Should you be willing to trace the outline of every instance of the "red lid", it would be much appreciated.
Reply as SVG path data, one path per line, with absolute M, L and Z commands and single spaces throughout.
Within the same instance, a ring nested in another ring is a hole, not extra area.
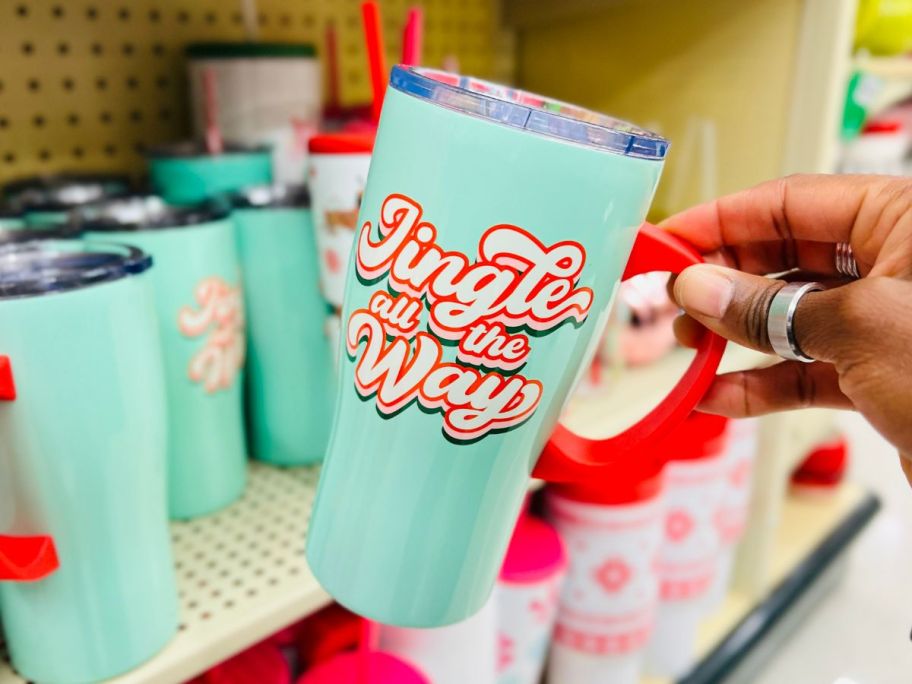
M 652 499 L 660 494 L 662 483 L 662 475 L 664 463 L 644 453 L 640 458 L 621 461 L 606 469 L 604 478 L 600 477 L 598 485 L 588 484 L 570 484 L 548 485 L 549 489 L 559 496 L 579 502 L 606 505 L 619 505 Z
M 322 154 L 356 154 L 371 153 L 375 138 L 375 133 L 362 133 L 345 132 L 339 133 L 321 134 L 311 137 L 308 142 L 308 148 L 311 153 Z
M 867 123 L 862 130 L 862 134 L 873 134 L 894 133 L 901 132 L 903 128 L 903 123 L 899 120 L 892 120 L 882 119 Z
M 656 449 L 656 457 L 668 461 L 695 460 L 717 456 L 726 446 L 727 431 L 730 419 L 720 416 L 698 412 L 693 412 L 663 439 Z
M 340 655 L 306 672 L 298 679 L 296 684 L 341 684 L 358 682 L 360 684 L 430 684 L 429 680 L 419 671 L 404 661 L 388 653 L 376 652 L 357 652 Z
M 340 652 L 357 648 L 361 637 L 361 618 L 337 604 L 332 604 L 303 620 L 297 631 L 298 657 L 302 666 L 313 666 L 328 660 Z
M 267 641 L 246 650 L 226 661 L 215 666 L 205 673 L 201 678 L 205 684 L 291 684 L 291 673 L 287 662 L 277 646 Z
M 563 543 L 555 528 L 546 522 L 534 516 L 522 514 L 514 531 L 500 574 L 500 581 L 517 584 L 534 583 L 547 579 L 564 569 L 567 559 Z
M 848 459 L 848 452 L 846 440 L 841 436 L 815 447 L 793 473 L 792 480 L 796 482 L 805 482 L 813 484 L 834 484 L 840 482 L 846 470 Z

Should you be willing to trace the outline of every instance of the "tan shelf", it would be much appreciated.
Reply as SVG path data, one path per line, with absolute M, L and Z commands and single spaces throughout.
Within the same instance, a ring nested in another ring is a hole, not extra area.
M 224 659 L 318 609 L 330 600 L 308 569 L 304 554 L 304 544 L 319 471 L 317 467 L 293 469 L 279 469 L 253 462 L 249 469 L 250 483 L 243 499 L 220 513 L 190 522 L 172 523 L 172 529 L 181 605 L 181 628 L 164 650 L 144 665 L 123 676 L 109 680 L 110 684 L 176 684 L 192 677 Z M 0 660 L 0 684 L 20 684 L 25 682 L 15 674 L 4 660 Z

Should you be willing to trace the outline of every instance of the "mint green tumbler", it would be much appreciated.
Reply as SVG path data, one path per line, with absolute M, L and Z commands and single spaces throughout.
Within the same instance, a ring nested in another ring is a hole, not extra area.
M 485 603 L 493 587 L 533 469 L 550 479 L 594 479 L 613 460 L 634 457 L 692 410 L 710 382 L 724 343 L 706 334 L 694 363 L 666 400 L 634 427 L 604 442 L 586 441 L 557 426 L 560 411 L 597 345 L 621 277 L 651 270 L 677 271 L 700 259 L 691 249 L 654 227 L 641 228 L 662 170 L 668 143 L 662 138 L 606 116 L 497 85 L 425 69 L 395 67 L 386 94 L 349 265 L 342 319 L 340 378 L 334 424 L 307 540 L 307 556 L 313 573 L 329 593 L 347 608 L 383 623 L 419 627 L 445 625 L 471 616 Z
M 267 146 L 226 145 L 224 151 L 218 154 L 209 154 L 202 143 L 189 141 L 156 147 L 147 154 L 150 182 L 153 190 L 169 203 L 180 204 L 192 204 L 252 186 L 272 183 L 272 150 Z
M 332 415 L 332 394 L 335 382 L 332 358 L 322 329 L 327 309 L 320 293 L 315 238 L 308 194 L 304 186 L 260 186 L 247 189 L 235 197 L 234 217 L 245 284 L 244 290 L 248 323 L 248 405 L 253 456 L 259 460 L 283 466 L 303 465 L 322 461 L 328 441 Z
M 0 245 L 0 606 L 12 665 L 24 679 L 45 684 L 79 684 L 104 680 L 136 667 L 159 651 L 178 630 L 178 603 L 166 510 L 166 423 L 164 378 L 147 254 L 128 246 L 70 240 Z
M 170 207 L 155 197 L 134 197 L 87 207 L 75 219 L 87 238 L 114 240 L 136 245 L 152 256 L 157 267 L 151 272 L 164 355 L 169 419 L 168 465 L 169 475 L 168 494 L 171 517 L 178 519 L 188 519 L 215 512 L 236 500 L 244 490 L 246 478 L 246 453 L 242 407 L 243 365 L 245 349 L 245 328 L 239 264 L 233 225 L 226 210 L 209 204 L 191 207 Z

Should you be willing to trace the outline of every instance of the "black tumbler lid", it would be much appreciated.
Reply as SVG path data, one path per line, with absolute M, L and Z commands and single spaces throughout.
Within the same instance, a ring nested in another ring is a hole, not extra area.
M 170 205 L 156 195 L 133 195 L 127 197 L 102 201 L 82 207 L 70 213 L 70 224 L 84 232 L 102 232 L 142 231 L 186 227 L 215 221 L 226 218 L 231 210 L 223 200 L 211 200 L 193 205 Z
M 152 265 L 151 257 L 137 248 L 122 244 L 73 240 L 42 240 L 0 245 L 0 300 L 5 299 L 43 295 L 64 292 L 141 273 Z

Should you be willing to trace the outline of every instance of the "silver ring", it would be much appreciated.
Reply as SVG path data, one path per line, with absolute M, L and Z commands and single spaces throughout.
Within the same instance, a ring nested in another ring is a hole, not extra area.
M 835 264 L 837 272 L 841 275 L 858 279 L 860 275 L 857 262 L 854 256 L 853 250 L 850 244 L 845 242 L 840 242 L 836 244 Z
M 769 340 L 774 352 L 784 359 L 811 363 L 815 360 L 803 353 L 798 344 L 794 332 L 794 317 L 798 304 L 803 296 L 809 292 L 825 290 L 825 286 L 818 282 L 796 282 L 787 284 L 776 293 L 770 305 L 767 322 L 767 331 Z

